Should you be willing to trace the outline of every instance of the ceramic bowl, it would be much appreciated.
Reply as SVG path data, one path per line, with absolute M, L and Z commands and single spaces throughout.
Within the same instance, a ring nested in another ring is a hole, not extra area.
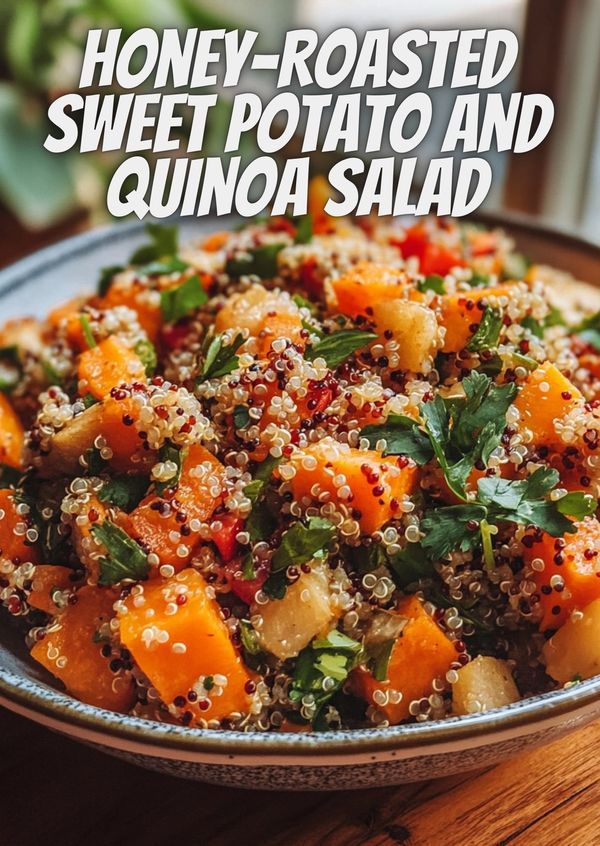
M 391 785 L 488 766 L 528 748 L 552 740 L 600 716 L 600 676 L 567 689 L 533 697 L 495 711 L 442 721 L 375 729 L 308 734 L 248 734 L 232 731 L 215 732 L 156 723 L 84 705 L 57 689 L 52 678 L 29 659 L 20 628 L 0 612 L 0 703 L 13 711 L 65 735 L 148 768 L 191 779 L 258 789 L 336 790 Z M 99 268 L 125 260 L 144 239 L 142 224 L 135 223 L 84 233 L 33 255 L 0 273 L 0 321 L 25 314 L 42 315 L 52 306 L 94 286 Z M 592 279 L 600 266 L 600 251 L 586 244 L 513 221 L 504 226 L 529 245 L 533 256 L 568 269 L 574 266 L 579 277 Z M 185 240 L 223 225 L 214 221 L 184 223 L 181 237 Z

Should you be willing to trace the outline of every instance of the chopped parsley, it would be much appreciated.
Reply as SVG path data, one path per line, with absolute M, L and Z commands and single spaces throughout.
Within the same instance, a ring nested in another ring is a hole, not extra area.
M 419 465 L 424 465 L 432 459 L 434 454 L 429 437 L 419 428 L 414 419 L 403 415 L 390 415 L 385 423 L 369 425 L 363 428 L 360 433 L 360 437 L 367 439 L 371 448 L 376 448 L 377 443 L 381 440 L 385 440 L 386 446 L 383 452 L 383 456 L 394 455 L 405 455 L 410 457 Z
M 178 228 L 175 226 L 166 226 L 161 224 L 151 223 L 145 224 L 145 230 L 150 239 L 150 242 L 138 248 L 132 255 L 129 260 L 131 265 L 141 265 L 157 261 L 166 257 L 173 257 L 177 254 L 178 248 Z
M 93 348 L 97 346 L 97 344 L 92 331 L 90 322 L 89 317 L 85 314 L 80 314 L 80 323 L 84 339 L 89 349 Z
M 196 274 L 179 286 L 160 292 L 160 306 L 162 318 L 165 323 L 176 322 L 194 312 L 208 301 L 208 296 Z
M 278 272 L 278 254 L 286 245 L 282 243 L 271 243 L 262 245 L 246 252 L 240 252 L 226 261 L 225 271 L 230 277 L 236 279 L 242 276 L 254 275 L 266 280 L 275 277 Z
M 325 335 L 315 344 L 307 348 L 304 355 L 307 360 L 313 361 L 317 358 L 323 358 L 329 368 L 336 368 L 352 354 L 378 338 L 376 334 L 359 330 L 348 329 L 336 332 L 330 335 Z M 314 332 L 315 328 L 309 325 L 309 331 Z
M 296 231 L 294 239 L 294 244 L 307 244 L 312 241 L 313 233 L 313 220 L 311 214 L 307 214 L 300 217 L 296 220 Z
M 417 287 L 419 291 L 424 292 L 430 290 L 434 291 L 436 294 L 443 295 L 445 292 L 444 278 L 437 274 L 430 274 L 418 283 Z
M 148 476 L 138 475 L 130 475 L 122 474 L 116 476 L 104 483 L 98 495 L 100 501 L 109 503 L 124 511 L 129 512 L 135 508 L 146 494 L 150 483 Z
M 159 449 L 159 462 L 170 462 L 174 464 L 176 468 L 174 475 L 165 481 L 155 482 L 155 488 L 156 492 L 159 496 L 163 496 L 167 490 L 178 487 L 181 474 L 182 464 L 187 450 L 180 448 L 168 441 Z
M 156 349 L 152 343 L 152 342 L 147 339 L 141 339 L 135 344 L 134 351 L 140 359 L 145 369 L 146 374 L 149 378 L 154 375 L 158 362 Z
M 12 392 L 22 378 L 23 370 L 18 347 L 14 344 L 0 348 L 0 391 L 7 393 Z
M 108 266 L 101 269 L 97 287 L 98 296 L 102 297 L 106 296 L 111 286 L 115 275 L 125 270 L 125 265 L 111 265 L 113 266 Z
M 106 547 L 107 555 L 99 559 L 100 570 L 98 582 L 103 586 L 113 585 L 123 580 L 141 581 L 147 578 L 150 567 L 146 555 L 138 544 L 132 539 L 119 527 L 110 521 L 105 521 L 104 523 L 93 525 L 91 530 L 94 538 Z
M 236 352 L 244 342 L 244 337 L 240 332 L 230 344 L 224 344 L 224 335 L 222 333 L 215 336 L 210 342 L 207 350 L 205 360 L 198 381 L 199 383 L 213 378 L 218 378 L 234 371 L 239 365 L 239 359 Z
M 333 538 L 336 532 L 335 526 L 328 520 L 318 517 L 311 517 L 307 523 L 298 522 L 285 532 L 280 545 L 272 559 L 272 572 L 276 572 L 293 565 L 300 565 L 309 561 L 320 554 Z
M 467 346 L 467 350 L 471 352 L 477 352 L 492 349 L 497 346 L 503 322 L 502 314 L 497 310 L 487 307 L 484 312 L 478 327 Z

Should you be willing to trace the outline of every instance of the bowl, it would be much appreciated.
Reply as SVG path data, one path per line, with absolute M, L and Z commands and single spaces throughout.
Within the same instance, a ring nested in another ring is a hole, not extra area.
M 21 630 L 5 615 L 0 613 L 0 705 L 64 735 L 147 768 L 190 779 L 256 789 L 317 790 L 355 789 L 391 785 L 486 767 L 529 748 L 550 741 L 600 716 L 600 676 L 564 689 L 522 700 L 512 705 L 486 713 L 438 721 L 374 729 L 312 733 L 249 734 L 233 731 L 211 731 L 164 724 L 119 714 L 83 704 L 57 689 L 54 680 L 28 657 Z M 141 222 L 89 231 L 34 254 L 0 273 L 0 321 L 28 313 L 41 316 L 52 307 L 94 285 L 99 268 L 124 261 L 145 238 Z M 521 219 L 493 219 L 516 237 L 517 243 L 528 245 L 533 257 L 594 281 L 600 266 L 600 250 L 586 242 L 536 227 Z M 222 221 L 184 221 L 180 237 L 185 241 L 222 226 Z

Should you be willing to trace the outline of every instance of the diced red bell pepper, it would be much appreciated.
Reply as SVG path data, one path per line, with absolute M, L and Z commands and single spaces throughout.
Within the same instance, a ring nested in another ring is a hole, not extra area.
M 224 563 L 228 563 L 235 557 L 238 547 L 236 537 L 243 527 L 243 520 L 230 514 L 215 518 L 222 524 L 222 528 L 217 532 L 213 533 L 211 539 L 217 547 Z
M 241 562 L 240 557 L 224 565 L 223 571 L 233 593 L 237 596 L 244 602 L 249 605 L 253 602 L 256 594 L 262 587 L 268 576 L 268 570 L 266 566 L 259 566 L 254 579 L 249 580 L 242 578 Z

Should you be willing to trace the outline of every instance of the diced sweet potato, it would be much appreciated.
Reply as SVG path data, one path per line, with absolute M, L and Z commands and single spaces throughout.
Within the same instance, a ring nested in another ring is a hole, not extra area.
M 453 707 L 454 714 L 463 715 L 488 711 L 518 701 L 520 696 L 507 663 L 494 657 L 484 656 L 479 656 L 458 671 L 458 680 L 452 685 Z
M 563 625 L 573 610 L 581 609 L 600 596 L 600 522 L 595 518 L 591 517 L 575 524 L 577 528 L 576 534 L 569 534 L 564 538 L 555 538 L 545 533 L 537 541 L 538 534 L 528 536 L 524 548 L 524 560 L 530 564 L 535 558 L 544 561 L 544 568 L 541 572 L 534 568 L 531 578 L 537 583 L 543 615 L 540 626 L 542 631 Z
M 72 591 L 75 584 L 74 578 L 76 574 L 74 570 L 68 567 L 57 565 L 37 565 L 34 572 L 31 591 L 28 596 L 27 601 L 30 606 L 53 616 L 61 611 L 54 598 L 56 592 Z
M 385 344 L 390 332 L 394 341 L 398 344 L 398 350 L 392 354 L 394 361 L 390 358 L 390 367 L 416 372 L 426 371 L 428 364 L 438 347 L 438 324 L 433 310 L 415 302 L 396 299 L 391 301 L 378 301 L 372 305 L 373 319 L 380 337 L 380 343 Z
M 227 231 L 219 231 L 214 233 L 213 233 L 203 240 L 201 246 L 202 250 L 209 252 L 217 252 L 223 248 L 231 236 L 231 232 Z
M 143 444 L 133 423 L 139 413 L 139 407 L 132 398 L 127 397 L 121 401 L 108 396 L 102 403 L 96 403 L 75 417 L 52 437 L 48 454 L 43 456 L 40 467 L 40 475 L 45 478 L 63 475 L 77 475 L 81 468 L 80 457 L 93 447 L 97 438 L 102 435 L 113 453 L 110 463 L 113 469 L 124 472 L 129 470 L 140 473 L 148 471 L 148 465 L 154 461 L 156 454 L 143 449 Z M 131 421 L 131 426 L 124 421 Z
M 482 318 L 485 309 L 479 306 L 485 306 L 490 299 L 506 296 L 510 297 L 511 291 L 510 286 L 498 286 L 488 288 L 474 289 L 465 293 L 442 296 L 441 321 L 446 330 L 443 348 L 443 352 L 458 352 L 466 347 Z
M 235 712 L 244 714 L 249 708 L 249 696 L 245 688 L 251 678 L 234 647 L 216 601 L 208 595 L 206 582 L 196 570 L 186 569 L 167 581 L 157 580 L 145 583 L 142 595 L 143 603 L 131 596 L 126 600 L 127 612 L 120 619 L 121 639 L 166 704 L 178 707 L 177 697 L 183 697 L 186 704 L 181 709 L 189 711 L 195 718 L 222 719 Z M 189 691 L 206 677 L 211 677 L 216 686 L 203 695 L 200 704 L 189 702 L 186 697 Z M 225 684 L 217 684 L 218 677 L 224 677 Z
M 298 501 L 324 501 L 328 499 L 344 504 L 355 513 L 362 531 L 370 535 L 400 513 L 400 502 L 413 491 L 417 483 L 417 469 L 413 463 L 405 465 L 405 459 L 401 460 L 401 466 L 396 458 L 384 458 L 375 450 L 363 451 L 325 439 L 295 454 L 292 460 L 296 472 L 291 482 L 294 498 Z M 328 498 L 319 495 L 328 494 Z
M 127 712 L 133 703 L 134 691 L 131 673 L 121 667 L 114 671 L 110 668 L 111 657 L 103 655 L 102 628 L 114 615 L 113 605 L 118 597 L 118 592 L 104 588 L 85 586 L 76 592 L 77 601 L 73 605 L 69 604 L 55 619 L 60 628 L 50 630 L 42 640 L 35 643 L 31 651 L 32 657 L 63 682 L 68 692 L 83 702 L 114 711 Z
M 352 672 L 350 684 L 354 693 L 382 712 L 392 725 L 410 717 L 409 704 L 431 694 L 433 681 L 437 678 L 443 679 L 457 654 L 453 644 L 423 608 L 419 599 L 413 596 L 402 600 L 397 609 L 398 614 L 407 618 L 407 622 L 393 648 L 388 667 L 388 681 L 377 681 L 365 667 L 359 667 Z M 400 701 L 379 705 L 373 695 L 378 691 L 386 692 L 394 690 L 402 694 Z
M 17 512 L 18 502 L 14 491 L 9 489 L 0 489 L 0 558 L 11 559 L 18 559 L 22 562 L 38 562 L 36 547 L 26 541 L 26 531 L 30 524 L 27 514 L 22 515 Z
M 104 297 L 97 298 L 92 302 L 96 308 L 104 310 L 122 306 L 130 308 L 137 313 L 139 323 L 146 333 L 151 342 L 155 343 L 158 337 L 162 323 L 162 319 L 158 296 L 155 292 L 150 291 L 139 282 L 127 283 L 117 281 L 112 284 Z
M 335 219 L 332 219 L 324 210 L 327 203 L 331 196 L 331 188 L 325 176 L 319 174 L 311 179 L 309 184 L 308 201 L 308 212 L 312 217 L 313 231 L 316 234 L 322 234 L 330 232 L 335 228 Z
M 277 291 L 268 291 L 262 285 L 256 284 L 246 291 L 231 296 L 224 307 L 216 314 L 215 325 L 217 333 L 229 329 L 249 331 L 251 337 L 259 338 L 260 354 L 265 355 L 270 348 L 272 341 L 284 336 L 296 343 L 301 343 L 300 333 L 302 329 L 301 319 L 298 308 L 292 300 Z
M 554 364 L 546 362 L 530 374 L 526 382 L 520 389 L 514 404 L 520 413 L 520 427 L 532 430 L 535 445 L 551 445 L 560 442 L 555 426 L 555 421 L 561 419 L 581 402 L 582 396 L 578 389 L 566 378 Z
M 225 468 L 209 451 L 197 444 L 191 446 L 184 460 L 178 486 L 175 492 L 164 499 L 154 494 L 147 496 L 129 516 L 131 532 L 144 546 L 158 555 L 162 562 L 181 568 L 188 562 L 200 538 L 199 534 L 190 529 L 190 520 L 204 521 L 208 520 L 221 500 L 225 475 Z M 178 519 L 180 514 L 185 514 L 185 521 Z
M 578 679 L 587 679 L 600 673 L 600 597 L 583 608 L 581 616 L 569 619 L 544 646 L 543 657 L 546 663 L 546 670 L 549 675 L 561 684 Z
M 6 395 L 0 391 L 0 463 L 6 464 L 16 468 L 20 468 L 22 463 L 21 456 L 24 440 L 23 428 L 19 418 Z
M 123 383 L 146 382 L 145 368 L 138 355 L 116 336 L 110 336 L 94 347 L 83 352 L 80 357 L 78 368 L 79 387 L 82 394 L 90 393 L 95 399 L 101 399 L 110 393 L 113 388 Z
M 367 309 L 372 309 L 377 303 L 382 304 L 392 300 L 406 298 L 409 285 L 406 274 L 399 269 L 380 264 L 363 261 L 357 264 L 340 277 L 332 279 L 328 285 L 328 294 L 327 299 L 329 310 L 353 317 L 368 314 Z
M 273 599 L 255 608 L 263 620 L 257 632 L 259 640 L 263 648 L 282 660 L 297 656 L 303 648 L 331 622 L 335 615 L 330 602 L 330 594 L 327 576 L 322 567 L 301 576 L 287 591 L 283 599 Z

